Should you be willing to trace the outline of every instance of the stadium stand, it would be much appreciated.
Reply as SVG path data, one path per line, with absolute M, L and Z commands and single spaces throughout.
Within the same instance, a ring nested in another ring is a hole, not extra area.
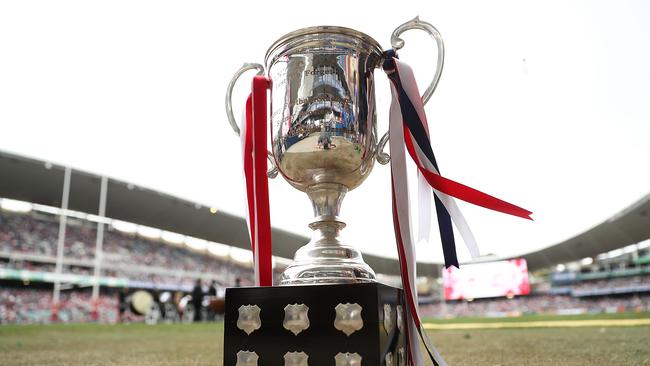
M 610 297 L 602 296 L 594 298 L 580 298 L 567 295 L 534 295 L 509 299 L 505 298 L 495 299 L 481 299 L 470 301 L 440 302 L 421 306 L 420 310 L 423 316 L 434 318 L 475 317 L 504 317 L 536 314 L 553 315 L 564 315 L 604 313 L 610 313 L 630 311 L 638 312 L 650 311 L 650 294 L 635 294 L 630 296 L 620 297 Z
M 64 275 L 75 275 L 78 280 L 61 293 L 59 320 L 65 322 L 85 322 L 94 321 L 112 323 L 118 320 L 118 288 L 182 291 L 188 293 L 197 279 L 216 281 L 219 286 L 232 286 L 237 277 L 242 285 L 252 285 L 251 269 L 245 265 L 230 262 L 213 255 L 131 233 L 121 232 L 109 226 L 104 238 L 104 253 L 101 277 L 115 281 L 112 285 L 104 285 L 95 307 L 91 306 L 91 295 L 83 279 L 93 275 L 96 223 L 86 220 L 69 220 L 66 234 Z M 531 314 L 564 314 L 650 311 L 650 265 L 645 260 L 650 254 L 650 246 L 646 243 L 632 248 L 598 256 L 589 264 L 573 262 L 556 266 L 554 271 L 533 275 L 535 282 L 531 295 L 512 298 L 471 299 L 459 301 L 441 301 L 440 288 L 428 289 L 424 286 L 420 291 L 428 294 L 421 309 L 423 316 L 440 318 L 476 316 L 498 317 Z M 51 285 L 45 278 L 54 274 L 58 224 L 56 215 L 37 211 L 22 213 L 0 211 L 0 307 L 0 323 L 48 323 L 53 305 Z M 142 321 L 142 317 L 132 316 L 131 320 Z
M 430 303 L 422 306 L 421 311 L 426 316 L 435 318 L 464 317 L 499 317 L 535 314 L 560 315 L 629 312 L 643 312 L 650 311 L 650 267 L 646 259 L 650 253 L 650 240 L 637 245 L 633 245 L 579 261 L 559 264 L 551 271 L 539 271 L 530 275 L 536 282 L 530 295 L 508 298 L 469 299 L 457 301 L 439 301 L 440 295 L 430 297 Z
M 84 322 L 95 321 L 114 324 L 118 318 L 118 288 L 145 289 L 155 292 L 159 290 L 179 291 L 185 294 L 191 291 L 197 279 L 214 282 L 217 286 L 222 287 L 235 284 L 253 285 L 252 274 L 249 266 L 202 252 L 147 238 L 134 233 L 123 233 L 109 226 L 104 236 L 101 278 L 104 282 L 98 301 L 92 302 L 88 284 L 93 275 L 96 228 L 96 222 L 79 219 L 69 219 L 67 225 L 62 274 L 69 284 L 61 294 L 58 310 L 58 322 Z M 0 210 L 0 324 L 49 323 L 54 305 L 52 295 L 52 278 L 56 275 L 55 270 L 58 229 L 58 217 L 52 214 L 33 210 L 27 213 L 18 213 Z M 131 320 L 143 320 L 133 314 L 129 314 Z
M 148 279 L 155 283 L 161 283 L 164 279 L 173 278 L 173 282 L 184 281 L 192 284 L 196 278 L 213 279 L 224 285 L 233 281 L 227 278 L 234 276 L 242 278 L 247 283 L 251 283 L 250 269 L 227 262 L 214 256 L 209 256 L 183 248 L 175 247 L 161 241 L 157 242 L 134 234 L 127 234 L 109 229 L 104 235 L 103 260 L 104 275 L 122 277 L 142 281 Z M 27 214 L 11 214 L 0 212 L 0 258 L 5 258 L 7 268 L 40 270 L 45 272 L 52 271 L 54 267 L 58 229 L 57 218 L 50 214 L 34 212 Z M 64 248 L 64 256 L 67 261 L 66 272 L 87 275 L 92 274 L 96 232 L 95 223 L 81 220 L 69 220 Z

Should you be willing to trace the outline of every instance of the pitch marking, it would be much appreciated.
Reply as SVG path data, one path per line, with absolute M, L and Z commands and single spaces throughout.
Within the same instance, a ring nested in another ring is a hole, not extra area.
M 568 320 L 546 321 L 533 321 L 511 322 L 477 323 L 462 323 L 446 324 L 424 323 L 424 328 L 430 330 L 452 330 L 475 329 L 491 329 L 514 328 L 546 328 L 569 327 L 618 327 L 635 326 L 650 325 L 650 319 L 612 319 L 590 320 Z

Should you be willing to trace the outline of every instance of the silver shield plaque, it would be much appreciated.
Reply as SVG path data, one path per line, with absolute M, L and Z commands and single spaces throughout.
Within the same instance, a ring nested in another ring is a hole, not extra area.
M 393 356 L 392 352 L 388 352 L 385 357 L 385 365 L 388 366 L 393 366 Z
M 404 331 L 404 325 L 403 312 L 403 308 L 401 305 L 397 305 L 396 308 L 396 318 L 397 326 L 400 332 L 403 333 Z
M 262 310 L 256 305 L 241 305 L 238 310 L 239 313 L 237 323 L 237 327 L 245 332 L 249 335 L 254 331 L 260 328 L 261 326 L 260 311 Z
M 361 366 L 361 362 L 362 358 L 358 353 L 338 353 L 335 357 L 335 365 L 338 366 Z
M 258 356 L 255 352 L 247 351 L 242 351 L 244 350 L 237 352 L 237 357 L 236 366 L 257 366 L 259 357 Z
M 308 312 L 309 308 L 304 304 L 290 304 L 284 307 L 285 316 L 283 322 L 283 327 L 288 330 L 292 332 L 294 335 L 298 335 L 301 331 L 305 330 L 310 327 L 310 322 L 308 316 Z
M 308 366 L 308 355 L 304 352 L 299 352 L 295 351 L 297 352 L 287 352 L 284 356 L 284 366 Z
M 363 308 L 359 304 L 355 303 L 352 304 L 348 303 L 343 304 L 339 303 L 335 308 L 336 312 L 336 316 L 334 323 L 335 328 L 343 332 L 348 336 L 357 331 L 363 328 L 363 321 L 361 313 Z
M 389 304 L 384 304 L 383 307 L 383 322 L 384 328 L 387 334 L 390 334 L 394 327 L 393 314 L 392 306 Z

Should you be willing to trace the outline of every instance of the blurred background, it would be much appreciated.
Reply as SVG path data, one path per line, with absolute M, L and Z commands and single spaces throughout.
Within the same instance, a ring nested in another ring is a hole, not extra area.
M 224 288 L 231 286 L 250 286 L 254 284 L 250 251 L 246 249 L 245 219 L 220 213 L 212 208 L 121 182 L 77 172 L 70 176 L 70 187 L 80 187 L 70 191 L 66 210 L 48 204 L 61 201 L 59 192 L 43 182 L 65 181 L 65 168 L 2 153 L 0 167 L 14 178 L 5 180 L 3 195 L 24 197 L 28 192 L 36 203 L 6 198 L 0 200 L 0 315 L 3 324 L 66 322 L 191 322 L 197 320 L 219 320 L 223 310 Z M 422 316 L 429 318 L 481 317 L 513 317 L 530 314 L 567 315 L 601 313 L 650 312 L 650 247 L 648 218 L 650 195 L 608 220 L 564 242 L 518 257 L 509 258 L 489 255 L 456 268 L 445 269 L 439 264 L 420 264 L 418 286 Z M 366 255 L 366 259 L 379 275 L 379 281 L 401 287 L 395 259 Z M 75 210 L 85 205 L 97 206 L 98 202 L 86 201 L 86 197 L 101 190 L 102 181 L 114 201 L 106 200 L 106 212 L 117 219 Z M 274 234 L 274 244 L 291 252 L 294 240 L 304 244 L 308 238 L 278 230 Z M 290 260 L 276 255 L 274 262 L 276 281 Z M 135 302 L 142 293 L 148 294 L 140 305 Z M 164 214 L 170 210 L 183 214 L 178 216 Z M 220 244 L 218 238 L 232 245 Z M 226 222 L 223 227 L 214 222 Z

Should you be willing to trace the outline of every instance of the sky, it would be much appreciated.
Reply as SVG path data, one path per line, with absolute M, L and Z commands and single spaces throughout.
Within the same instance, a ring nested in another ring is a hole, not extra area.
M 519 255 L 561 242 L 609 218 L 650 192 L 650 68 L 650 3 L 645 1 L 404 1 L 394 4 L 330 1 L 316 5 L 294 2 L 140 1 L 61 1 L 0 2 L 0 150 L 21 154 L 124 180 L 205 204 L 239 216 L 245 215 L 239 140 L 227 124 L 224 105 L 225 89 L 233 73 L 245 62 L 262 62 L 266 50 L 276 39 L 293 30 L 314 25 L 338 25 L 353 28 L 372 36 L 386 49 L 394 28 L 417 15 L 439 28 L 446 45 L 445 67 L 439 86 L 426 107 L 434 151 L 445 176 L 534 211 L 532 223 L 459 202 L 483 254 Z M 341 215 L 348 224 L 343 238 L 368 253 L 396 258 L 390 203 L 390 168 L 376 164 L 370 177 L 344 199 Z M 312 212 L 307 196 L 278 178 L 270 182 L 272 225 L 308 236 Z M 402 38 L 407 42 L 399 57 L 413 67 L 422 91 L 436 70 L 434 44 L 425 34 L 409 30 Z M 378 133 L 386 131 L 390 94 L 386 77 L 376 69 Z M 443 261 L 435 221 L 429 242 L 418 243 L 418 259 L 427 262 Z M 249 81 L 242 81 L 234 92 L 234 108 L 241 111 Z M 460 242 L 459 258 L 466 261 L 470 256 Z

